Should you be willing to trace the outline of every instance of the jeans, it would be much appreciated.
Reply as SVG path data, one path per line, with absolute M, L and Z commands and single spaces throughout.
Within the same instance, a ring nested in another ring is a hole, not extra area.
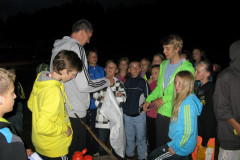
M 171 154 L 170 152 L 169 154 L 168 148 L 169 148 L 167 144 L 164 145 L 156 149 L 150 153 L 149 158 L 151 160 L 187 160 L 189 159 L 189 155 L 185 156 L 181 156 L 176 154 L 172 155 Z
M 110 129 L 108 129 L 98 128 L 98 136 L 101 141 L 107 146 L 107 144 L 109 140 L 110 133 Z M 98 145 L 99 147 L 99 155 L 103 156 L 101 155 L 107 155 L 107 152 L 104 150 L 105 149 L 100 146 L 102 145 Z
M 126 144 L 126 155 L 130 157 L 133 157 L 136 144 L 135 141 L 135 137 L 136 137 L 138 156 L 139 159 L 146 159 L 147 155 L 147 151 L 146 134 L 146 114 L 144 113 L 137 116 L 135 117 L 127 116 L 125 113 L 123 118 L 124 122 L 125 130 L 127 143 Z
M 240 150 L 225 150 L 220 147 L 219 149 L 219 153 L 218 160 L 239 160 L 240 158 Z

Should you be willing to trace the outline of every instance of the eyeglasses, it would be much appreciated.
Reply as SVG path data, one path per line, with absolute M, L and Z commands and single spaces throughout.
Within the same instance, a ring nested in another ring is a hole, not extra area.
M 77 76 L 78 72 L 77 73 L 69 72 L 67 73 L 71 73 L 74 77 L 75 78 Z

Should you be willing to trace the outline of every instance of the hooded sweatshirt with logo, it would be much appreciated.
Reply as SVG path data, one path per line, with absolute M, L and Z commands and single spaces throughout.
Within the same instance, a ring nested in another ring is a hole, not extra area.
M 51 78 L 50 73 L 44 71 L 39 73 L 34 83 L 33 88 L 28 101 L 28 107 L 32 113 L 32 142 L 37 152 L 45 156 L 50 157 L 60 157 L 68 154 L 68 148 L 70 145 L 72 140 L 72 136 L 67 136 L 66 132 L 69 126 L 71 129 L 71 124 L 65 106 L 65 98 L 67 98 L 64 91 L 64 87 L 61 82 Z
M 197 119 L 200 114 L 202 109 L 202 105 L 200 101 L 195 95 L 196 94 L 192 94 L 185 98 L 182 103 L 179 110 L 178 117 L 177 119 L 170 122 L 169 130 L 169 134 L 168 134 L 171 141 L 167 143 L 170 148 L 171 146 L 173 150 L 177 155 L 184 156 L 188 155 L 192 152 L 193 152 L 196 146 L 197 142 L 198 130 Z
M 147 96 L 146 102 L 147 102 L 151 103 L 152 101 L 162 97 L 164 104 L 157 110 L 158 114 L 159 114 L 163 115 L 167 117 L 171 117 L 172 109 L 173 104 L 172 104 L 174 93 L 174 79 L 177 73 L 180 71 L 186 70 L 191 72 L 194 76 L 195 78 L 195 71 L 192 64 L 188 61 L 184 60 L 182 60 L 181 64 L 180 64 L 171 77 L 167 86 L 165 88 L 164 85 L 164 76 L 166 67 L 170 60 L 165 60 L 160 64 L 160 68 L 159 75 L 157 85 L 156 87 L 148 97 Z
M 105 77 L 100 79 L 92 80 L 88 72 L 88 64 L 84 48 L 81 45 L 77 40 L 71 37 L 67 36 L 66 36 L 61 39 L 55 41 L 53 50 L 52 51 L 52 55 L 50 65 L 51 67 L 54 58 L 58 53 L 59 51 L 64 50 L 70 50 L 76 52 L 81 60 L 82 60 L 83 66 L 83 70 L 77 74 L 76 78 L 63 84 L 65 85 L 64 86 L 66 94 L 72 107 L 72 111 L 70 108 L 69 103 L 66 103 L 66 107 L 70 118 L 71 117 L 76 118 L 75 113 L 81 118 L 85 117 L 87 113 L 87 111 L 90 105 L 90 94 L 91 92 L 95 92 L 103 88 L 110 86 L 110 81 L 106 78 Z
M 239 40 L 235 42 L 230 46 L 230 66 L 225 69 L 221 72 L 219 74 L 216 81 L 214 96 L 213 98 L 214 102 L 214 109 L 216 117 L 218 124 L 217 136 L 220 142 L 220 146 L 222 149 L 229 150 L 240 150 L 240 136 L 238 135 L 234 135 L 234 131 L 233 133 L 234 128 L 232 126 L 228 121 L 229 119 L 234 118 L 239 124 L 240 122 L 240 40 Z

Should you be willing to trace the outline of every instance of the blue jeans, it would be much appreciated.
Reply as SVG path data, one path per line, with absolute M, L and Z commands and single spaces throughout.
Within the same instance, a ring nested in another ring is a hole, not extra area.
M 107 146 L 107 144 L 109 140 L 110 133 L 110 129 L 108 129 L 98 128 L 98 136 L 101 141 Z M 100 146 L 102 145 L 98 145 L 99 147 L 99 155 L 103 156 L 101 155 L 107 155 L 108 153 L 104 150 L 105 149 Z
M 147 156 L 147 152 L 146 133 L 146 114 L 144 113 L 137 116 L 135 117 L 127 116 L 125 113 L 123 117 L 125 129 L 127 143 L 126 144 L 126 155 L 130 157 L 133 157 L 136 144 L 135 141 L 135 137 L 136 137 L 138 156 L 139 159 L 145 159 Z
M 151 160 L 187 160 L 189 159 L 189 155 L 185 156 L 181 156 L 176 154 L 172 155 L 169 153 L 168 148 L 169 148 L 167 144 L 164 145 L 156 149 L 150 153 L 149 158 Z

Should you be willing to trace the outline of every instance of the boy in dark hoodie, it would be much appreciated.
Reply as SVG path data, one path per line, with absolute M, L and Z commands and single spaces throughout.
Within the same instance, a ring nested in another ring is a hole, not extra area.
M 134 155 L 134 150 L 137 142 L 137 144 L 138 158 L 143 160 L 147 158 L 147 153 L 146 132 L 146 114 L 141 107 L 149 93 L 151 93 L 151 90 L 146 80 L 140 77 L 141 68 L 140 66 L 140 62 L 134 61 L 130 63 L 128 71 L 129 71 L 131 75 L 124 84 L 125 89 L 126 93 L 127 96 L 126 101 L 123 105 L 123 117 L 126 136 L 126 159 L 132 159 Z
M 240 102 L 240 39 L 231 44 L 230 49 L 230 60 L 231 58 L 230 66 L 225 69 L 218 75 L 215 88 L 214 97 L 213 96 L 214 104 L 214 109 L 216 117 L 218 123 L 218 127 L 217 136 L 220 142 L 219 159 L 230 160 L 240 160 L 240 106 L 239 108 Z
M 16 94 L 14 92 L 14 83 L 16 75 L 11 72 L 2 68 L 0 68 L 0 159 L 3 160 L 18 160 L 16 159 L 22 160 L 27 159 L 27 155 L 25 149 L 24 144 L 21 139 L 21 138 L 12 133 L 8 127 L 10 127 L 10 123 L 7 120 L 3 118 L 4 114 L 12 111 L 13 110 L 14 100 L 16 98 Z

